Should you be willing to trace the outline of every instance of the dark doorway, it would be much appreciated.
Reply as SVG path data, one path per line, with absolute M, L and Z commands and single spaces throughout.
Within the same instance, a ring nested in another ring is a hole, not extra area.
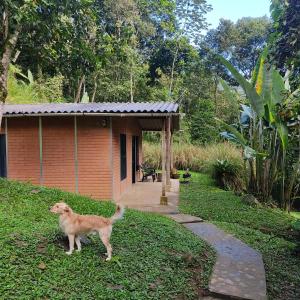
M 7 173 L 6 158 L 6 138 L 4 134 L 0 135 L 0 177 L 7 177 Z
M 136 170 L 137 172 L 139 165 L 138 167 L 139 157 L 139 137 L 137 136 L 132 136 L 132 183 L 135 183 L 136 181 Z
M 121 180 L 124 180 L 127 176 L 127 158 L 126 135 L 124 134 L 120 134 L 120 174 Z

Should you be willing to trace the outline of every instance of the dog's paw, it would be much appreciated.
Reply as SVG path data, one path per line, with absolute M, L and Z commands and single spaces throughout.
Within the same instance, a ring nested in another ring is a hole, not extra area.
M 76 252 L 80 252 L 81 250 L 82 249 L 77 249 Z
M 64 252 L 68 255 L 71 255 L 72 253 L 72 251 L 71 251 Z
M 107 260 L 105 261 L 110 261 L 111 259 L 111 257 L 109 257 L 105 259 Z

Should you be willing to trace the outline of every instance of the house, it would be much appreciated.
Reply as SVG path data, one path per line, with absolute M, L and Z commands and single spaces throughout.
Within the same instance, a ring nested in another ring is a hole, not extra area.
M 139 167 L 142 161 L 142 131 L 162 131 L 164 136 L 169 138 L 168 142 L 170 147 L 170 133 L 179 128 L 179 116 L 178 105 L 173 103 L 157 102 L 155 103 L 64 103 L 28 105 L 4 105 L 2 128 L 0 138 L 0 175 L 10 179 L 29 182 L 43 186 L 56 187 L 68 191 L 90 196 L 96 199 L 111 199 L 118 200 L 136 181 L 140 180 Z M 163 189 L 169 177 L 170 160 L 166 159 L 164 163 L 166 173 L 163 182 Z M 168 157 L 166 151 L 171 148 L 162 147 L 165 154 L 164 158 Z

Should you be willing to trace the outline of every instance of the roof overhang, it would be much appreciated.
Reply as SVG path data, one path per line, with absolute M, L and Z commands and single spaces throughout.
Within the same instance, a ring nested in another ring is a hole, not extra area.
M 171 131 L 179 130 L 180 116 L 177 104 L 171 103 L 160 103 L 110 103 L 112 104 L 104 103 L 76 104 L 56 104 L 20 105 L 6 105 L 5 104 L 3 118 L 42 117 L 56 117 L 79 116 L 117 117 L 133 117 L 137 119 L 142 130 L 147 131 L 158 131 L 162 130 L 163 120 L 168 117 L 171 118 Z

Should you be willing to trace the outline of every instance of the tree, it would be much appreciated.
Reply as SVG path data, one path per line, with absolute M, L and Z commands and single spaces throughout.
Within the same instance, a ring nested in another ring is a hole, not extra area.
M 219 26 L 215 29 L 209 30 L 204 40 L 204 47 L 208 47 L 214 51 L 227 59 L 248 79 L 251 77 L 251 73 L 255 66 L 259 56 L 267 41 L 271 23 L 267 17 L 253 18 L 243 18 L 234 23 L 229 20 L 221 19 Z M 227 74 L 224 74 L 224 68 L 218 69 L 220 75 L 225 75 L 223 78 L 228 80 Z M 210 55 L 208 61 L 210 61 L 211 57 Z
M 176 0 L 176 13 L 179 30 L 182 30 L 182 33 L 190 39 L 194 44 L 199 45 L 202 38 L 202 34 L 203 30 L 207 29 L 208 25 L 205 15 L 213 8 L 208 4 L 206 0 Z
M 190 114 L 188 124 L 189 128 L 189 132 L 191 137 L 192 142 L 202 144 L 212 143 L 218 139 L 218 127 L 216 126 L 216 122 L 214 118 L 215 116 L 215 109 L 212 101 L 208 100 L 199 100 L 197 104 L 194 108 L 192 113 Z
M 14 58 L 14 49 L 19 46 L 20 50 L 16 54 L 22 53 L 22 48 L 36 49 L 32 45 L 37 47 L 40 57 L 48 57 L 54 61 L 59 52 L 67 53 L 70 46 L 68 41 L 78 41 L 78 45 L 77 50 L 80 49 L 86 50 L 82 43 L 82 39 L 77 40 L 78 35 L 76 33 L 89 29 L 85 24 L 91 20 L 92 9 L 88 0 L 82 1 L 70 1 L 66 0 L 60 1 L 51 0 L 47 1 L 40 0 L 34 1 L 17 1 L 3 0 L 0 6 L 0 14 L 2 17 L 2 28 L 0 38 L 0 53 L 1 57 L 0 72 L 0 103 L 4 104 L 7 96 L 7 85 L 9 65 Z M 36 51 L 27 52 L 28 57 L 36 52 Z M 0 125 L 2 117 L 2 110 L 0 113 Z
M 271 55 L 274 62 L 283 74 L 288 70 L 290 71 L 290 80 L 292 89 L 295 90 L 300 84 L 300 34 L 299 36 L 300 28 L 300 2 L 297 0 L 272 0 L 271 10 L 273 21 L 273 32 L 270 38 L 271 50 Z

